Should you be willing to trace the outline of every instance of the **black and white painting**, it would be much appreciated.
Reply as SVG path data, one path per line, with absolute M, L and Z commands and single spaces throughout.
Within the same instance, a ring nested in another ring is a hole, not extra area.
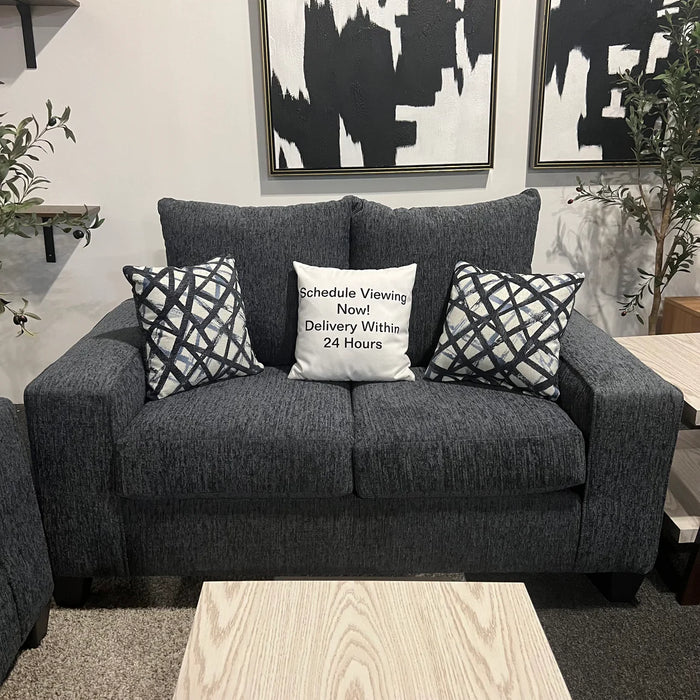
M 272 174 L 307 174 L 486 169 L 492 165 L 498 0 L 261 0 L 269 167 Z
M 631 141 L 625 121 L 626 114 L 623 91 L 619 84 L 619 74 L 628 69 L 634 73 L 654 74 L 668 59 L 669 43 L 664 37 L 661 22 L 665 13 L 677 11 L 677 0 L 545 0 L 542 7 L 543 19 L 540 77 L 533 143 L 533 167 L 548 167 L 622 165 L 635 161 Z

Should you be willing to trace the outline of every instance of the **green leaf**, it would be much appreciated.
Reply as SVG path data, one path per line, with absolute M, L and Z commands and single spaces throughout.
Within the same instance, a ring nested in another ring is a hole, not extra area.
M 53 135 L 54 127 L 62 128 L 67 140 L 77 141 L 75 135 L 67 125 L 72 110 L 67 105 L 60 117 L 56 117 L 51 100 L 46 100 L 47 123 L 40 124 L 33 115 L 24 117 L 15 124 L 5 121 L 6 113 L 0 114 L 0 237 L 15 236 L 23 238 L 31 238 L 41 232 L 43 223 L 39 216 L 28 212 L 31 207 L 42 204 L 45 200 L 38 194 L 50 183 L 47 178 L 35 174 L 33 167 L 44 156 L 54 152 Z M 90 229 L 99 227 L 104 220 L 97 215 L 88 215 L 87 208 L 84 215 L 53 217 L 52 221 L 57 227 L 69 232 L 77 228 L 85 230 L 85 245 L 90 241 Z M 7 300 L 0 300 L 0 313 L 7 307 Z M 39 315 L 28 313 L 29 318 L 40 320 Z M 28 301 L 23 299 L 23 313 Z M 30 332 L 22 327 L 20 334 Z
M 5 182 L 5 184 L 10 190 L 14 195 L 17 200 L 21 199 L 20 198 L 20 195 L 16 187 L 13 183 L 13 182 L 9 180 Z

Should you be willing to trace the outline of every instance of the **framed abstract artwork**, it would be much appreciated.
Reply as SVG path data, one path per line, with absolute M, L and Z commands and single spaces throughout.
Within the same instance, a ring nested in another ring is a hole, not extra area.
M 360 174 L 475 170 L 492 168 L 497 64 L 497 36 L 499 0 L 260 0 L 269 173 L 276 175 Z
M 629 69 L 633 74 L 652 74 L 668 60 L 669 44 L 660 25 L 666 11 L 677 11 L 675 0 L 542 0 L 541 5 L 542 21 L 539 72 L 532 131 L 532 168 L 623 166 L 635 162 L 630 138 L 625 120 L 627 116 L 623 91 L 619 84 L 619 73 Z

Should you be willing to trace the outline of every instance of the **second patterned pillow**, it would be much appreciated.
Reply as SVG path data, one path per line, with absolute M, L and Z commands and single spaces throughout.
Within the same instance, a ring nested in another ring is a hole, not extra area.
M 456 264 L 443 332 L 425 374 L 425 379 L 450 382 L 464 380 L 501 387 L 555 400 L 560 395 L 556 380 L 559 364 L 560 342 L 573 308 L 575 295 L 584 280 L 583 273 L 547 274 L 519 274 L 482 270 L 466 262 Z

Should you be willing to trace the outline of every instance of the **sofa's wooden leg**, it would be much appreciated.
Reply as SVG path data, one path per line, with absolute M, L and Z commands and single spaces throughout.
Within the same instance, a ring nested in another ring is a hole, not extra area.
M 59 606 L 73 608 L 81 607 L 85 602 L 90 592 L 92 582 L 92 578 L 76 577 L 54 577 L 54 591 L 53 595 L 56 602 Z
M 50 605 L 47 603 L 42 609 L 34 625 L 30 631 L 24 643 L 25 648 L 37 648 L 47 633 L 49 618 Z
M 632 603 L 636 602 L 636 595 L 645 577 L 643 574 L 627 573 L 614 572 L 616 573 L 601 573 L 591 574 L 590 578 L 608 600 L 612 602 L 627 602 Z

